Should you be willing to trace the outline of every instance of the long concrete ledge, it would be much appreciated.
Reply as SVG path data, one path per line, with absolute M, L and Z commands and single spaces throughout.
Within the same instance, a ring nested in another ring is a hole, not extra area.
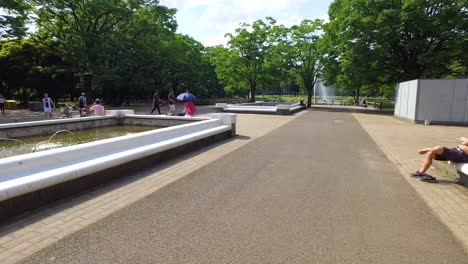
M 305 106 L 298 104 L 300 103 L 288 104 L 264 105 L 257 105 L 239 104 L 233 105 L 222 103 L 217 103 L 215 107 L 217 112 L 243 113 L 265 114 L 286 115 L 292 114 L 299 111 L 305 109 Z
M 99 175 L 99 172 L 109 170 L 113 168 L 120 168 L 117 174 L 126 173 L 121 167 L 125 164 L 131 164 L 147 157 L 153 157 L 170 150 L 179 148 L 198 142 L 215 137 L 223 138 L 235 135 L 235 128 L 236 116 L 231 114 L 213 114 L 213 119 L 204 120 L 193 123 L 181 125 L 129 135 L 96 141 L 73 146 L 66 147 L 0 159 L 0 219 L 7 215 L 6 211 L 17 211 L 17 206 L 28 208 L 28 204 L 17 204 L 25 199 L 18 199 L 13 204 L 11 201 L 62 183 L 69 182 L 90 175 Z M 36 196 L 42 199 L 45 195 L 40 193 Z
M 137 115 L 125 113 L 125 110 L 109 110 L 109 115 L 96 117 L 88 117 L 65 119 L 60 119 L 36 121 L 4 124 L 0 124 L 0 138 L 19 138 L 27 136 L 32 136 L 52 134 L 57 131 L 64 129 L 72 131 L 106 126 L 119 125 L 141 125 L 165 127 L 190 123 L 207 120 L 210 118 L 199 118 L 168 116 Z

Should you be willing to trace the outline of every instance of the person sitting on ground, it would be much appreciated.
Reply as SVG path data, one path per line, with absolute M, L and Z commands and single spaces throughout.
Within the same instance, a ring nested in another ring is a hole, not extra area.
M 105 114 L 105 108 L 100 103 L 100 99 L 96 99 L 94 105 L 89 108 L 90 112 L 94 113 L 95 116 L 104 116 Z
M 459 139 L 461 143 L 459 146 L 453 148 L 449 148 L 438 146 L 422 149 L 417 152 L 422 155 L 426 154 L 423 164 L 419 170 L 411 174 L 411 176 L 420 178 L 420 180 L 428 182 L 435 182 L 436 178 L 430 175 L 426 174 L 426 172 L 432 164 L 433 160 L 451 161 L 457 163 L 468 163 L 468 137 L 462 137 Z

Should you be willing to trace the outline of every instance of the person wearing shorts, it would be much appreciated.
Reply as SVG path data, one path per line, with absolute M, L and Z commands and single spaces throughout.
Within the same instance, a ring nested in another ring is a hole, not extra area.
M 175 112 L 175 108 L 176 98 L 173 89 L 170 89 L 170 91 L 168 97 L 169 110 L 167 114 L 167 115 L 172 116 L 173 116 Z
M 6 99 L 2 96 L 4 95 L 0 94 L 0 110 L 2 114 L 5 114 L 5 107 Z
M 419 150 L 418 153 L 425 156 L 424 162 L 419 170 L 411 174 L 411 176 L 420 178 L 420 180 L 428 182 L 435 182 L 436 178 L 430 175 L 426 174 L 426 172 L 432 164 L 433 160 L 450 161 L 457 163 L 468 163 L 468 137 L 462 137 L 458 140 L 462 143 L 456 147 L 450 148 L 439 146 L 432 147 Z
M 44 95 L 44 98 L 42 99 L 44 111 L 46 118 L 48 117 L 52 118 L 52 108 L 55 108 L 54 104 L 52 100 L 48 95 L 46 92 Z

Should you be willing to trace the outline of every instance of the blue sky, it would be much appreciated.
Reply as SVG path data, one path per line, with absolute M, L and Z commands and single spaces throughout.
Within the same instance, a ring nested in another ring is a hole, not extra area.
M 328 7 L 333 0 L 231 0 L 160 0 L 160 4 L 177 9 L 178 32 L 189 35 L 207 46 L 227 43 L 224 34 L 233 32 L 235 28 L 239 28 L 239 23 L 244 22 L 250 23 L 256 20 L 270 16 L 277 20 L 277 23 L 287 26 L 300 23 L 302 19 L 327 19 Z

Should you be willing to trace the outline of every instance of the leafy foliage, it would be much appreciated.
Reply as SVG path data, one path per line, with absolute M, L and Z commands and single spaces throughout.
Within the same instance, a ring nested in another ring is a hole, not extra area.
M 411 0 L 401 1 L 397 0 L 383 1 L 361 0 L 335 0 L 331 5 L 329 11 L 330 22 L 325 28 L 325 40 L 328 44 L 329 61 L 326 63 L 325 78 L 329 83 L 336 83 L 344 89 L 359 95 L 361 87 L 371 93 L 375 93 L 383 86 L 388 86 L 401 81 L 422 78 L 440 78 L 448 75 L 455 76 L 461 76 L 466 75 L 466 52 L 461 52 L 467 48 L 467 23 L 468 11 L 466 7 L 466 0 Z
M 5 14 L 0 15 L 0 38 L 20 38 L 25 36 L 27 31 L 26 24 L 28 17 L 28 12 L 30 7 L 25 1 L 11 0 L 0 0 L 0 10 L 4 12 Z
M 265 18 L 266 22 L 260 19 L 251 24 L 243 23 L 240 28 L 236 29 L 234 34 L 229 33 L 225 35 L 230 38 L 226 48 L 218 47 L 212 49 L 216 56 L 212 61 L 216 67 L 216 72 L 222 84 L 225 85 L 228 92 L 241 91 L 248 89 L 251 101 L 255 101 L 255 97 L 257 92 L 257 86 L 263 81 L 268 80 L 268 65 L 266 59 L 272 44 L 271 31 L 277 21 L 271 18 Z
M 314 86 L 318 80 L 340 88 L 339 95 L 394 96 L 394 83 L 417 78 L 455 78 L 468 75 L 468 37 L 468 15 L 467 0 L 335 0 L 329 7 L 329 24 L 319 20 L 304 20 L 300 24 L 287 27 L 280 25 L 271 17 L 248 24 L 244 23 L 232 33 L 225 34 L 230 39 L 225 46 L 205 47 L 190 36 L 177 34 L 176 10 L 163 6 L 156 0 L 2 0 L 0 8 L 3 12 L 0 16 L 0 92 L 25 102 L 39 96 L 46 91 L 55 98 L 76 97 L 83 91 L 92 97 L 103 97 L 106 103 L 119 104 L 130 97 L 146 99 L 157 89 L 163 95 L 171 88 L 181 92 L 187 88 L 200 97 L 208 98 L 229 96 L 246 98 L 249 94 L 252 102 L 258 94 L 272 94 L 279 96 L 284 94 L 307 95 L 308 105 L 311 106 Z M 36 32 L 28 36 L 27 25 L 34 25 Z

